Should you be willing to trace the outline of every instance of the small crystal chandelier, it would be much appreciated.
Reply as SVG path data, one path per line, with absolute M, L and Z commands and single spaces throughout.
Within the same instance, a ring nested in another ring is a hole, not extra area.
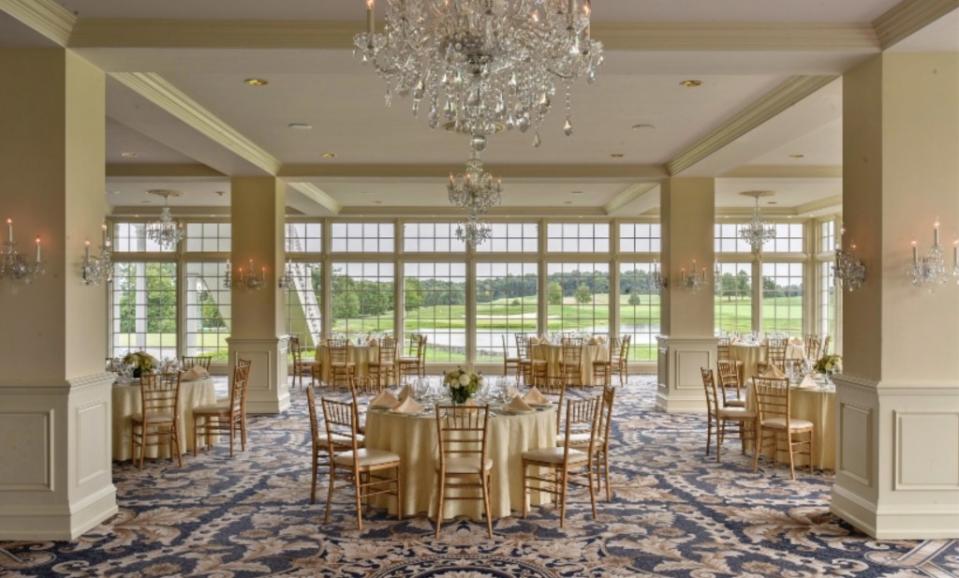
M 29 262 L 26 257 L 19 252 L 14 241 L 13 219 L 8 218 L 6 222 L 7 226 L 7 239 L 2 248 L 2 255 L 0 255 L 0 279 L 7 279 L 29 283 L 36 277 L 44 274 L 45 270 L 42 255 L 41 240 L 39 236 L 35 238 L 35 253 L 33 263 Z
M 482 215 L 487 213 L 490 209 L 499 205 L 501 201 L 502 181 L 485 171 L 478 154 L 474 153 L 472 159 L 468 161 L 464 172 L 458 175 L 450 174 L 447 188 L 449 201 L 454 205 L 468 210 L 471 214 Z
M 478 215 L 471 213 L 466 220 L 458 225 L 456 231 L 456 238 L 475 248 L 483 244 L 491 238 L 492 234 L 492 227 L 487 223 L 481 220 Z
M 283 289 L 294 288 L 294 278 L 291 272 L 291 266 L 288 262 L 284 268 L 283 274 L 279 276 L 278 280 L 277 285 L 279 289 Z
M 234 273 L 230 260 L 227 261 L 222 283 L 223 287 L 227 289 L 237 288 L 241 289 L 256 290 L 263 289 L 266 285 L 266 267 L 262 267 L 258 272 L 255 268 L 253 258 L 248 260 L 248 267 L 238 267 Z
M 100 250 L 98 255 L 91 255 L 91 248 L 89 240 L 85 242 L 84 258 L 81 264 L 81 274 L 82 282 L 86 285 L 95 285 L 108 284 L 113 281 L 112 243 L 107 234 L 108 228 L 105 223 L 101 228 L 101 241 Z
M 181 224 L 174 220 L 167 202 L 169 197 L 178 197 L 182 194 L 178 191 L 164 190 L 157 189 L 148 191 L 148 194 L 164 197 L 164 203 L 159 220 L 148 224 L 146 228 L 147 238 L 155 242 L 163 249 L 175 249 L 178 244 L 185 236 L 185 232 Z
M 759 203 L 761 198 L 773 196 L 775 194 L 771 191 L 747 191 L 739 194 L 754 198 L 755 202 L 752 218 L 750 223 L 741 227 L 739 231 L 740 238 L 749 244 L 754 255 L 761 254 L 764 244 L 776 238 L 776 229 L 772 226 L 768 226 L 762 221 Z
M 853 255 L 852 251 L 856 251 L 857 247 L 854 243 L 850 245 L 850 251 L 843 250 L 843 238 L 845 235 L 845 227 L 840 227 L 840 241 L 838 246 L 835 251 L 835 261 L 833 270 L 836 281 L 840 287 L 846 288 L 850 293 L 858 290 L 864 284 L 866 276 L 866 268 L 863 262 Z
M 917 240 L 911 243 L 912 251 L 912 263 L 908 271 L 908 275 L 914 287 L 927 287 L 932 291 L 937 286 L 945 285 L 951 276 L 959 281 L 959 240 L 953 245 L 953 271 L 948 274 L 945 262 L 945 256 L 941 246 L 941 225 L 937 220 L 934 224 L 933 235 L 933 245 L 925 256 L 920 256 Z

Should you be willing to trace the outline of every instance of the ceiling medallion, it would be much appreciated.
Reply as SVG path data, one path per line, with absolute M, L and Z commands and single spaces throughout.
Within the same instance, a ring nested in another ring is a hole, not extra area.
M 742 226 L 739 230 L 739 237 L 750 245 L 753 254 L 757 255 L 761 254 L 763 247 L 765 243 L 776 238 L 776 230 L 774 226 L 768 226 L 762 221 L 759 203 L 761 198 L 770 197 L 776 193 L 769 191 L 747 191 L 739 194 L 754 198 L 755 202 L 752 218 L 749 224 Z
M 582 76 L 592 83 L 604 58 L 602 44 L 591 38 L 591 0 L 385 0 L 385 25 L 382 34 L 376 31 L 375 0 L 367 0 L 367 31 L 354 36 L 355 53 L 366 63 L 371 64 L 386 83 L 386 104 L 390 107 L 394 95 L 411 98 L 414 117 L 425 107 L 429 126 L 467 134 L 474 155 L 470 163 L 479 162 L 479 154 L 486 149 L 488 137 L 503 131 L 534 132 L 532 143 L 536 148 L 542 144 L 539 129 L 561 89 L 565 108 L 564 135 L 573 135 L 571 87 Z M 474 169 L 468 164 L 464 177 Z M 480 213 L 469 215 L 478 220 Z

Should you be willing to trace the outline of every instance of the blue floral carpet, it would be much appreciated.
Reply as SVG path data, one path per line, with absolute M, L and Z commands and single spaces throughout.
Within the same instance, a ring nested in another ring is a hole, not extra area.
M 289 576 L 478 578 L 640 576 L 712 578 L 723 577 L 959 577 L 959 543 L 942 541 L 874 542 L 828 513 L 832 476 L 803 474 L 793 483 L 786 468 L 767 466 L 752 474 L 750 461 L 738 452 L 738 440 L 729 440 L 722 465 L 704 457 L 705 417 L 700 415 L 666 415 L 653 409 L 654 386 L 650 378 L 639 378 L 619 393 L 615 412 L 613 456 L 614 501 L 600 503 L 598 520 L 590 518 L 588 499 L 573 493 L 565 530 L 560 529 L 553 509 L 534 509 L 529 519 L 511 518 L 496 521 L 494 540 L 487 540 L 484 524 L 462 520 L 444 527 L 441 540 L 434 540 L 432 524 L 422 516 L 400 522 L 373 512 L 360 536 L 350 507 L 336 506 L 330 525 L 322 524 L 322 504 L 309 505 L 309 432 L 304 394 L 295 391 L 292 409 L 280 416 L 251 418 L 250 449 L 231 460 L 224 446 L 197 458 L 186 456 L 183 469 L 164 461 L 150 463 L 142 472 L 124 463 L 114 466 L 121 513 L 72 543 L 0 543 L 25 562 L 20 564 L 0 554 L 0 576 L 198 576 L 237 577 L 274 575 Z

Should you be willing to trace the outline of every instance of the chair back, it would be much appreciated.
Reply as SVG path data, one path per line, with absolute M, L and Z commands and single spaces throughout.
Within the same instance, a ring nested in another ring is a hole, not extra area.
M 510 349 L 507 337 L 505 334 L 501 334 L 501 344 L 504 362 L 510 360 Z
M 231 412 L 245 413 L 245 408 L 246 395 L 252 362 L 250 360 L 238 359 L 234 370 L 233 381 L 230 388 L 230 404 Z
M 717 345 L 717 360 L 727 360 L 732 359 L 731 352 L 731 348 L 732 342 L 730 338 L 720 338 Z
M 437 428 L 439 460 L 442 472 L 448 458 L 467 458 L 474 457 L 478 458 L 478 471 L 482 471 L 482 465 L 486 460 L 488 452 L 487 446 L 489 417 L 489 406 L 444 405 L 435 407 Z
M 519 358 L 522 360 L 529 360 L 531 351 L 531 338 L 528 336 L 519 334 L 515 334 L 514 337 Z
M 330 339 L 327 343 L 327 348 L 331 365 L 346 365 L 350 359 L 350 352 L 351 344 L 348 340 L 342 339 Z
M 184 371 L 195 367 L 201 367 L 209 371 L 212 361 L 212 356 L 185 356 L 181 358 L 181 366 Z
M 312 387 L 307 387 L 306 390 L 308 405 L 310 423 L 311 443 L 314 455 L 318 453 L 320 449 L 324 444 L 321 438 L 317 416 L 315 397 Z
M 559 432 L 562 416 L 562 410 L 566 392 L 566 384 L 561 380 L 551 380 L 547 379 L 541 384 L 534 386 L 545 396 L 556 399 L 555 400 L 557 410 L 556 423 Z
M 619 351 L 619 357 L 618 361 L 623 364 L 628 363 L 632 335 L 626 335 L 620 338 Z
M 604 444 L 609 442 L 614 402 L 616 389 L 611 386 L 604 386 L 599 413 L 597 420 L 596 434 Z
M 385 336 L 378 342 L 378 362 L 380 366 L 391 366 L 395 364 L 397 350 L 395 338 L 391 336 Z
M 561 338 L 561 346 L 570 345 L 577 345 L 581 347 L 585 342 L 583 338 L 578 336 L 567 335 Z
M 171 415 L 175 425 L 178 420 L 180 374 L 155 374 L 141 374 L 141 415 L 145 424 L 153 417 L 164 415 Z
M 583 346 L 581 340 L 579 340 L 564 338 L 561 343 L 561 359 L 564 364 L 573 365 L 580 365 L 582 358 L 582 352 Z
M 814 361 L 819 359 L 822 347 L 822 341 L 819 335 L 813 334 L 805 336 L 804 341 L 804 352 L 806 359 Z
M 425 361 L 427 340 L 427 336 L 424 334 L 420 334 L 418 343 L 417 348 L 417 357 L 421 366 L 425 365 Z
M 567 399 L 564 447 L 564 463 L 568 463 L 568 457 L 571 444 L 571 436 L 574 432 L 589 431 L 588 453 L 591 457 L 594 452 L 594 443 L 596 435 L 599 409 L 603 399 L 602 395 L 585 399 Z
M 786 369 L 785 364 L 786 358 L 786 353 L 788 345 L 788 339 L 784 338 L 769 338 L 767 341 L 767 364 L 775 366 L 785 373 Z
M 302 348 L 301 343 L 299 338 L 295 336 L 291 336 L 289 339 L 289 345 L 291 353 L 293 358 L 294 364 L 299 364 L 302 360 Z
M 718 362 L 718 375 L 719 385 L 721 389 L 723 405 L 728 401 L 727 396 L 729 389 L 735 389 L 736 395 L 736 399 L 742 399 L 741 386 L 738 368 L 736 362 L 730 359 L 720 359 Z
M 358 448 L 357 433 L 357 418 L 358 412 L 355 402 L 343 402 L 322 398 L 322 407 L 327 434 L 327 448 L 332 456 L 341 444 L 334 443 L 334 436 L 340 436 L 344 439 L 349 439 L 353 454 L 355 469 L 357 462 L 357 452 Z
M 701 368 L 701 372 L 707 406 L 708 415 L 710 420 L 719 414 L 718 397 L 714 376 L 713 369 Z
M 767 421 L 771 419 L 784 419 L 787 429 L 790 421 L 790 400 L 788 379 L 781 378 L 754 377 L 753 382 L 753 388 L 756 399 L 760 422 Z
M 621 336 L 613 337 L 609 340 L 609 360 L 612 365 L 617 365 L 621 359 L 623 351 L 621 345 L 625 338 L 626 337 Z
M 358 393 L 369 394 L 377 394 L 387 386 L 378 384 L 378 376 L 368 374 L 360 377 L 352 377 L 350 385 L 351 390 Z

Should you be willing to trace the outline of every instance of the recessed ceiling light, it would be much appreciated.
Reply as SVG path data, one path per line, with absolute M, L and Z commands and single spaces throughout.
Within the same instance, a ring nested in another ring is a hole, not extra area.
M 253 87 L 262 87 L 268 85 L 269 81 L 265 79 L 259 78 L 248 78 L 243 81 L 246 85 Z
M 789 158 L 796 159 L 801 159 L 805 157 L 805 155 L 801 153 L 795 153 L 789 155 Z
M 216 194 L 217 195 L 221 197 L 226 195 L 225 191 L 219 191 L 219 190 L 215 192 Z
M 569 205 L 573 204 L 572 203 L 572 201 L 568 200 L 564 201 L 564 204 Z
M 578 190 L 576 190 L 571 192 L 572 195 L 581 195 L 585 194 L 584 191 Z
M 703 81 L 696 79 L 689 79 L 681 81 L 679 84 L 683 87 L 688 88 L 694 88 L 702 86 Z
M 653 130 L 656 128 L 655 125 L 647 123 L 641 123 L 637 124 L 634 124 L 632 127 L 633 130 Z
M 121 191 L 117 190 L 111 191 L 111 194 L 114 195 L 120 195 L 121 193 Z
M 768 200 L 767 205 L 776 205 L 779 203 L 776 201 L 769 201 Z
M 610 157 L 616 159 L 620 159 L 625 157 L 625 154 L 623 153 L 614 153 L 610 154 Z
M 336 158 L 336 153 L 332 152 L 325 152 L 320 156 L 325 159 L 332 159 Z
M 382 201 L 380 200 L 374 200 L 373 203 L 379 205 L 383 204 L 382 203 Z
M 130 159 L 139 157 L 137 152 L 126 151 L 120 153 L 121 158 L 125 158 Z
M 294 122 L 288 124 L 288 128 L 296 130 L 312 130 L 313 126 L 310 123 Z

